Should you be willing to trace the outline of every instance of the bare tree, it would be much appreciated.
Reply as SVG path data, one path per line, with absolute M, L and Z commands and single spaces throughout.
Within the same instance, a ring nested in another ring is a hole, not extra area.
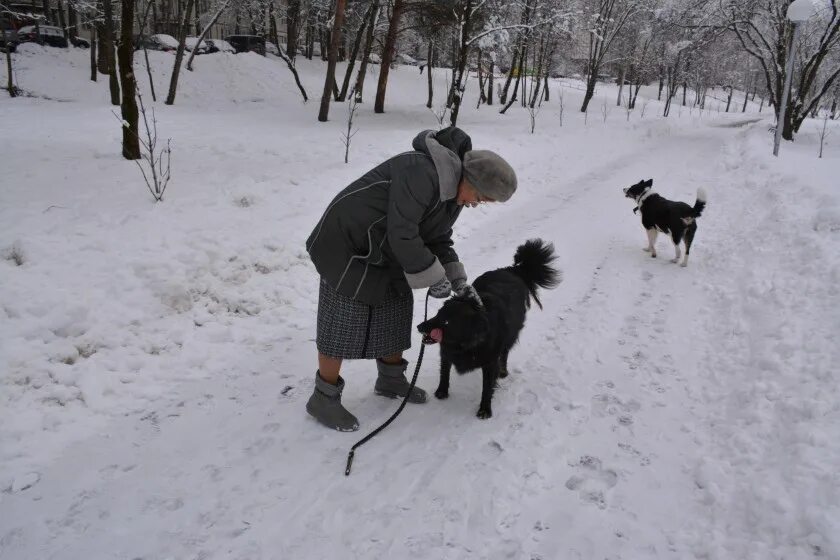
M 164 149 L 158 149 L 157 123 L 154 108 L 151 108 L 151 117 L 152 123 L 150 127 L 145 105 L 139 90 L 137 94 L 145 131 L 145 139 L 139 139 L 143 150 L 141 159 L 135 161 L 142 174 L 148 188 L 157 203 L 163 200 L 163 196 L 171 178 L 171 139 L 168 139 Z
M 272 40 L 276 47 L 279 55 L 284 61 L 292 74 L 297 86 L 303 97 L 304 103 L 308 102 L 308 97 L 299 77 L 294 60 L 284 49 L 281 45 L 278 37 L 276 20 L 272 9 L 270 12 L 270 27 Z
M 214 15 L 201 32 L 196 43 L 196 46 L 200 45 L 214 24 L 218 21 L 222 14 L 226 11 L 232 0 L 224 0 L 218 8 Z M 193 71 L 192 64 L 194 58 L 199 48 L 193 48 L 189 58 L 188 59 L 186 67 L 188 71 Z M 196 10 L 196 17 L 198 14 L 198 10 Z
M 348 102 L 348 117 L 346 130 L 342 137 L 342 140 L 345 146 L 345 152 L 344 159 L 345 165 L 349 160 L 349 151 L 352 138 L 354 137 L 358 130 L 353 128 L 353 120 L 358 106 L 358 102 L 356 97 L 351 90 Z
M 334 20 L 328 57 L 328 64 L 324 88 L 322 95 L 318 121 L 325 122 L 328 120 L 329 108 L 332 92 L 336 84 L 335 71 L 337 60 L 339 43 L 344 22 L 344 17 L 346 0 L 336 0 L 336 6 L 333 18 Z
M 393 8 L 386 39 L 383 49 L 379 76 L 374 108 L 375 113 L 384 113 L 384 104 L 390 67 L 394 59 L 398 30 L 405 5 L 405 0 L 394 0 Z
M 116 59 L 114 49 L 114 22 L 112 10 L 112 0 L 103 0 L 104 26 L 104 36 L 100 42 L 100 52 L 104 54 L 107 66 L 107 73 L 109 76 L 109 86 L 112 105 L 120 105 L 120 94 L 119 85 L 116 67 Z
M 820 141 L 819 159 L 822 159 L 825 140 L 831 133 L 827 130 L 827 126 L 830 116 L 831 118 L 831 112 L 827 110 L 824 110 L 821 127 L 820 125 L 818 129 Z
M 622 29 L 629 19 L 639 11 L 646 8 L 646 2 L 637 0 L 594 0 L 597 4 L 596 10 L 591 15 L 591 20 L 588 24 L 590 30 L 586 74 L 586 89 L 582 106 L 580 112 L 585 112 L 589 103 L 593 96 L 599 73 L 605 58 L 612 48 L 615 41 Z
M 138 132 L 138 110 L 135 96 L 137 89 L 133 66 L 133 35 L 135 4 L 135 0 L 122 0 L 121 33 L 118 52 L 119 64 L 119 74 L 122 96 L 121 111 L 123 124 L 122 129 L 123 136 L 122 147 L 122 154 L 125 159 L 134 160 L 141 159 Z
M 7 70 L 7 90 L 11 98 L 17 97 L 18 93 L 18 89 L 14 83 L 14 78 L 10 44 L 11 40 L 10 33 L 4 29 L 0 29 L 0 31 L 3 35 L 3 39 Z
M 143 49 L 146 68 L 152 99 L 156 103 L 156 95 L 154 85 L 154 81 L 150 66 L 148 52 L 145 39 L 145 30 L 149 12 L 155 5 L 155 0 L 149 0 L 144 13 L 140 21 L 139 28 L 139 38 Z
M 794 70 L 794 86 L 788 101 L 782 132 L 783 139 L 791 140 L 809 113 L 818 106 L 840 76 L 840 59 L 828 56 L 840 45 L 840 7 L 837 0 L 826 0 L 821 3 L 822 8 L 803 27 L 803 31 L 797 44 L 791 45 L 792 27 L 786 16 L 787 8 L 792 0 L 720 0 L 718 15 L 723 26 L 735 33 L 742 46 L 759 64 L 778 120 L 789 51 L 799 61 Z
M 364 82 L 374 42 L 374 35 L 378 20 L 379 20 L 380 8 L 379 0 L 373 0 L 375 7 L 371 13 L 367 28 L 361 63 L 357 75 L 355 85 L 353 89 L 354 95 L 357 99 L 359 103 L 363 103 L 363 96 Z
M 173 105 L 175 100 L 179 75 L 184 53 L 187 34 L 189 25 L 190 15 L 194 6 L 195 0 L 188 0 L 179 27 L 179 42 L 171 75 L 168 95 L 165 104 L 169 105 Z

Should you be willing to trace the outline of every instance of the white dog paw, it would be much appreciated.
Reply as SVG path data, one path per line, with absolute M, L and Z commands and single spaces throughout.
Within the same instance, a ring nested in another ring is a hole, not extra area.
M 687 262 L 683 262 L 679 265 L 682 267 L 687 267 Z
M 649 247 L 644 247 L 642 250 L 646 252 L 651 252 L 651 248 Z
M 675 263 L 679 262 L 679 258 L 674 258 L 670 260 L 671 263 Z

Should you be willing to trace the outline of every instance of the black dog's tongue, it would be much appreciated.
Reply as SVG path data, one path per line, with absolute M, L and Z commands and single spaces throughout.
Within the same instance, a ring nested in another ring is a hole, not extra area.
M 441 342 L 443 337 L 443 331 L 439 328 L 434 328 L 428 334 L 424 334 L 423 341 L 424 344 L 433 344 Z

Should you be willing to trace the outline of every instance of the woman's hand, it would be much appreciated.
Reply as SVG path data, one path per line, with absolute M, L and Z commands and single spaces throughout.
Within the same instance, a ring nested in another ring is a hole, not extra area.
M 443 299 L 448 298 L 452 291 L 452 286 L 449 280 L 444 275 L 439 281 L 434 284 L 429 288 L 429 292 L 431 296 L 436 298 Z
M 483 307 L 483 303 L 479 295 L 473 286 L 464 280 L 461 280 L 453 284 L 453 290 L 457 296 L 468 298 L 472 300 L 479 305 Z

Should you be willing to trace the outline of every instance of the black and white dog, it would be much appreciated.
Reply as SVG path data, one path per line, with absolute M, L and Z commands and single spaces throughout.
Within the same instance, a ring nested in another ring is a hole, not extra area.
M 670 201 L 652 191 L 653 179 L 645 180 L 641 181 L 628 188 L 623 189 L 626 197 L 634 199 L 637 205 L 633 213 L 640 211 L 642 224 L 647 233 L 648 245 L 644 250 L 650 252 L 654 259 L 657 255 L 655 245 L 658 232 L 662 232 L 670 235 L 675 248 L 676 257 L 670 261 L 674 263 L 678 263 L 681 255 L 679 243 L 684 240 L 685 248 L 685 255 L 680 266 L 687 267 L 690 249 L 697 227 L 696 218 L 700 217 L 706 205 L 706 192 L 700 187 L 697 192 L 697 199 L 693 207 L 684 202 Z

